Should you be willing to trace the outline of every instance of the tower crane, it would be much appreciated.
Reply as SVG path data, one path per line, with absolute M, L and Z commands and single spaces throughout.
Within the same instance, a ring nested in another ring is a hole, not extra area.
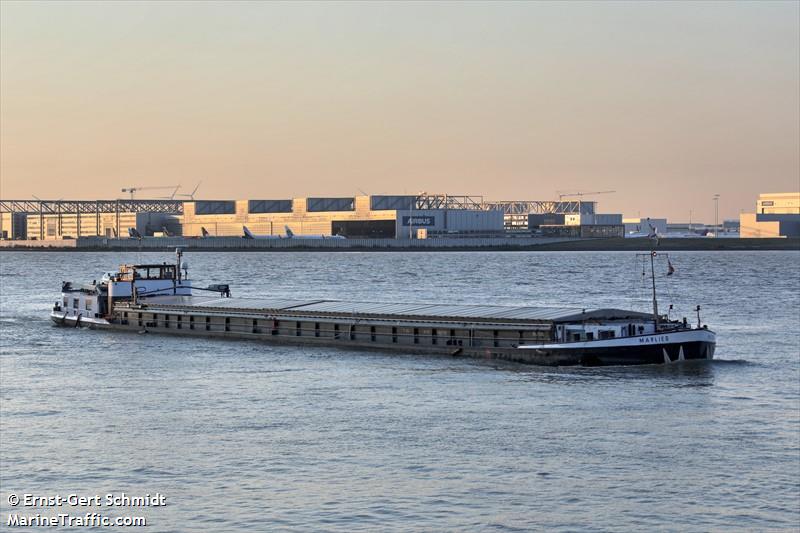
M 200 181 L 192 191 L 192 192 L 187 194 L 181 193 L 183 194 L 177 194 L 178 197 L 183 197 L 188 198 L 193 201 L 194 200 L 194 196 L 198 189 L 202 183 L 202 181 Z
M 130 194 L 130 200 L 134 199 L 134 196 L 137 191 L 146 190 L 171 189 L 173 189 L 172 193 L 169 197 L 169 199 L 173 199 L 181 185 L 174 185 L 172 186 L 134 186 L 120 189 L 124 193 L 126 192 Z
M 564 197 L 579 197 L 591 195 L 615 193 L 615 190 L 608 190 L 604 191 L 581 192 L 569 193 L 561 191 L 556 191 L 561 202 Z

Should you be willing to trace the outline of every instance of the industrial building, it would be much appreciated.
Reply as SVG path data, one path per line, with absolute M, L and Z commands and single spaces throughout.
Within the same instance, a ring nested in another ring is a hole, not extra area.
M 209 236 L 242 236 L 245 225 L 254 234 L 260 236 L 286 236 L 287 228 L 296 235 L 338 235 L 354 238 L 421 238 L 429 236 L 502 236 L 504 229 L 504 213 L 496 209 L 485 209 L 470 197 L 437 195 L 397 196 L 382 195 L 326 198 L 302 198 L 269 200 L 205 201 L 150 200 L 52 201 L 0 201 L 0 234 L 5 239 L 59 240 L 93 236 L 113 238 L 127 237 L 130 228 L 145 236 L 167 234 L 202 237 L 204 228 Z
M 429 236 L 455 235 L 474 236 L 498 236 L 503 234 L 503 212 L 498 210 L 483 210 L 476 207 L 467 208 L 459 201 L 465 197 L 449 197 L 450 201 L 432 203 L 419 196 L 394 196 L 383 195 L 327 198 L 301 198 L 278 200 L 200 201 L 185 203 L 182 221 L 184 236 L 202 236 L 204 228 L 211 236 L 225 236 L 242 235 L 244 225 L 255 235 L 274 236 L 286 235 L 286 228 L 296 235 L 337 235 L 353 238 L 419 238 Z
M 86 201 L 0 200 L 0 235 L 4 239 L 59 240 L 83 237 L 127 238 L 131 229 L 141 236 L 243 237 L 245 227 L 257 237 L 309 236 L 342 236 L 350 238 L 417 239 L 431 237 L 498 237 L 510 235 L 528 236 L 621 237 L 624 233 L 621 215 L 596 213 L 596 201 L 484 201 L 483 197 L 419 193 L 415 195 L 369 195 L 345 197 L 316 197 L 257 200 L 150 200 L 128 199 Z
M 528 214 L 528 226 L 530 230 L 547 237 L 598 238 L 624 238 L 624 227 L 622 223 L 622 214 L 604 214 L 594 213 L 594 205 L 591 212 L 577 213 L 562 213 Z
M 800 191 L 791 193 L 770 193 L 760 194 L 756 204 L 756 213 L 742 213 L 739 218 L 740 236 L 744 238 L 793 237 L 800 237 Z
M 0 200 L 0 237 L 7 239 L 58 240 L 94 236 L 110 237 L 127 236 L 129 228 L 133 228 L 143 235 L 151 235 L 155 232 L 166 230 L 176 234 L 180 232 L 180 216 L 183 210 L 183 202 L 179 200 L 101 200 L 87 201 L 59 200 L 55 201 L 31 200 Z
M 648 234 L 655 230 L 658 235 L 665 236 L 668 232 L 667 218 L 645 218 L 637 217 L 635 218 L 625 218 L 621 221 L 623 222 L 626 235 L 635 234 Z

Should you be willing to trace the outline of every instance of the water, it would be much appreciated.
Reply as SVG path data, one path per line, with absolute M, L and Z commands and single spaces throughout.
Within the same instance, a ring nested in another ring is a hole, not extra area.
M 6 526 L 9 494 L 165 494 L 168 505 L 162 508 L 88 510 L 147 517 L 149 531 L 335 530 L 347 531 L 591 529 L 602 530 L 800 529 L 800 252 L 688 252 L 671 254 L 677 273 L 668 280 L 659 266 L 663 306 L 680 301 L 672 315 L 693 320 L 692 304 L 701 303 L 703 317 L 718 334 L 717 361 L 629 368 L 539 368 L 493 362 L 302 347 L 276 347 L 261 343 L 100 332 L 51 327 L 47 315 L 63 280 L 92 280 L 121 262 L 169 260 L 164 253 L 0 253 L 2 356 L 0 360 L 0 518 Z M 631 307 L 646 310 L 648 294 L 635 258 L 627 253 L 197 253 L 187 256 L 195 283 L 230 282 L 234 296 L 277 296 L 366 300 Z M 52 516 L 54 510 L 27 509 Z

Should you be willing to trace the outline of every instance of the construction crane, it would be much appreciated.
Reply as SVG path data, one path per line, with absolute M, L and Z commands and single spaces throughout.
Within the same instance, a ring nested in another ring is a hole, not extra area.
M 176 185 L 174 186 L 135 186 L 121 189 L 121 192 L 125 193 L 126 192 L 130 194 L 130 200 L 134 199 L 134 196 L 137 191 L 146 190 L 171 189 L 173 189 L 172 193 L 167 199 L 174 199 L 174 197 L 181 185 Z
M 608 190 L 604 191 L 582 192 L 569 193 L 561 191 L 556 191 L 561 202 L 564 197 L 574 197 L 578 196 L 579 197 L 591 195 L 615 193 L 615 190 Z
M 202 183 L 200 180 L 192 192 L 187 194 L 181 193 L 183 194 L 177 194 L 178 197 L 183 197 L 188 198 L 193 201 L 194 200 L 194 196 L 198 189 Z

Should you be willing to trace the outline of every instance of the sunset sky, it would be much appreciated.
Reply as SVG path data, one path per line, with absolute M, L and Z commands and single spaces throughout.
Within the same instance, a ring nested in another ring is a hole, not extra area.
M 0 11 L 0 198 L 96 199 L 122 197 L 121 187 L 180 184 L 187 193 L 202 179 L 199 198 L 219 199 L 427 192 L 482 195 L 488 199 L 554 199 L 558 190 L 618 192 L 597 196 L 601 211 L 684 220 L 713 221 L 713 194 L 720 193 L 720 218 L 754 210 L 757 193 L 800 190 L 800 2 L 780 2 L 350 3 L 186 2 L 3 2 Z

